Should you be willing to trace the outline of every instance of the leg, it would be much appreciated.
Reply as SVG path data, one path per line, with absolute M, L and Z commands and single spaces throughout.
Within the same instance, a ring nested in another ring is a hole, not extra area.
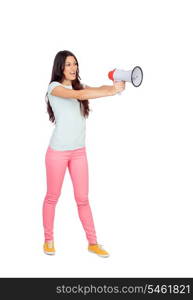
M 77 204 L 78 211 L 79 217 L 85 231 L 87 239 L 90 244 L 95 244 L 97 243 L 96 238 L 96 234 L 94 226 L 94 223 L 88 197 L 88 164 L 87 159 L 86 152 L 85 148 L 79 148 L 81 149 L 77 149 L 73 152 L 68 164 L 69 171 L 73 185 L 75 199 Z
M 45 159 L 46 166 L 47 184 L 47 191 L 46 195 L 44 199 L 43 208 L 43 225 L 44 229 L 45 241 L 49 241 L 53 240 L 53 229 L 55 212 L 55 208 L 60 195 L 64 177 L 66 170 L 68 159 L 67 155 L 65 155 L 65 151 L 57 151 L 50 148 L 48 148 Z

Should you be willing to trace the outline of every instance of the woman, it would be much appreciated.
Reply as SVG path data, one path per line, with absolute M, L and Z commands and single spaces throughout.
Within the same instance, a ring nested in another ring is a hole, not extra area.
M 51 79 L 46 96 L 48 97 L 47 106 L 47 111 L 49 115 L 49 120 L 56 124 L 48 146 L 45 158 L 47 182 L 47 191 L 43 205 L 43 223 L 45 240 L 43 245 L 44 253 L 51 255 L 55 254 L 53 231 L 55 208 L 60 195 L 66 168 L 68 167 L 74 190 L 74 195 L 77 205 L 78 213 L 88 241 L 88 251 L 103 257 L 108 257 L 109 253 L 102 248 L 97 242 L 96 234 L 91 210 L 88 197 L 88 165 L 85 144 L 85 131 L 86 127 L 85 120 L 89 113 L 89 103 L 88 99 L 93 99 L 101 97 L 110 96 L 122 91 L 126 87 L 124 82 L 115 83 L 111 86 L 91 87 L 81 84 L 80 80 L 78 62 L 75 56 L 72 52 L 64 50 L 57 53 L 55 57 L 53 67 Z

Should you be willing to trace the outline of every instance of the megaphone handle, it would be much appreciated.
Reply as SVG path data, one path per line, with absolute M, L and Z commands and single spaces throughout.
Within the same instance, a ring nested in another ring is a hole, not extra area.
M 118 92 L 117 95 L 121 96 L 121 92 Z M 114 82 L 121 82 L 121 80 L 117 80 Z

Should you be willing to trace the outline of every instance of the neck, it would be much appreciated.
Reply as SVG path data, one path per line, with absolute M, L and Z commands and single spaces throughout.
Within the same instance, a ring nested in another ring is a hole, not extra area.
M 62 84 L 67 86 L 71 86 L 71 80 L 63 80 Z

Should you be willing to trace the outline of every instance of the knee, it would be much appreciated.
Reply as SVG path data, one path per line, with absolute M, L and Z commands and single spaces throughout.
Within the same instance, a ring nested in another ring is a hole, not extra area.
M 89 196 L 78 196 L 74 197 L 76 198 L 77 205 L 80 206 L 84 206 L 89 204 L 88 197 Z
M 60 196 L 60 193 L 47 193 L 45 197 L 45 203 L 49 204 L 54 205 L 56 204 Z

